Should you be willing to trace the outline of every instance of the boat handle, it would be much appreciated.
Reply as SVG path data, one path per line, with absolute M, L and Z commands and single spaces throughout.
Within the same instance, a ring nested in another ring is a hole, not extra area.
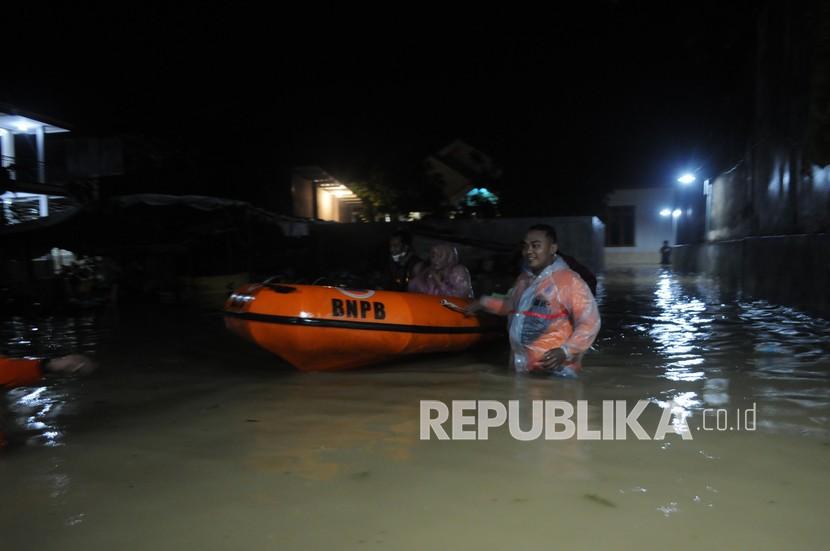
M 442 299 L 440 305 L 456 312 L 464 314 L 466 313 L 465 309 L 446 299 Z

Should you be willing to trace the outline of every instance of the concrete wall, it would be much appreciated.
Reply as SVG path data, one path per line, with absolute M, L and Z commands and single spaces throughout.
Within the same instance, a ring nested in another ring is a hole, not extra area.
M 805 3 L 767 2 L 759 8 L 755 55 L 755 82 L 751 118 L 743 158 L 713 180 L 708 198 L 705 237 L 707 243 L 676 247 L 672 261 L 678 269 L 708 273 L 719 278 L 723 285 L 739 290 L 747 297 L 765 299 L 830 316 L 830 237 L 830 71 L 830 2 Z
M 715 241 L 733 239 L 749 236 L 793 234 L 827 232 L 830 228 L 830 166 L 821 167 L 801 157 L 803 152 L 794 153 L 792 157 L 765 141 L 757 146 L 750 165 L 744 164 L 731 171 L 720 175 L 713 180 L 708 206 L 707 226 L 705 235 L 706 241 Z
M 830 233 L 762 237 L 749 237 L 735 240 L 674 247 L 673 264 L 678 271 L 700 272 L 715 276 L 726 288 L 739 291 L 747 298 L 765 299 L 775 303 L 793 306 L 811 312 L 830 317 L 830 254 Z
M 597 217 L 560 217 L 473 219 L 432 221 L 419 226 L 430 229 L 436 229 L 445 234 L 500 245 L 509 252 L 513 252 L 523 238 L 529 226 L 537 224 L 550 224 L 556 229 L 560 248 L 563 252 L 575 257 L 594 271 L 604 270 L 604 225 Z M 430 239 L 422 237 L 414 243 L 426 255 L 430 246 L 442 239 Z M 486 254 L 486 250 L 474 243 L 461 247 L 468 250 L 475 257 Z
M 755 236 L 791 235 L 830 232 L 830 96 L 830 3 L 768 2 L 759 11 L 752 121 L 743 157 L 737 166 L 713 179 L 705 239 L 712 241 Z
M 311 180 L 298 174 L 292 174 L 291 188 L 293 204 L 292 214 L 297 217 L 304 218 L 314 218 L 314 203 L 315 199 L 314 192 L 314 187 Z
M 711 184 L 711 190 L 707 200 L 707 225 L 705 235 L 706 241 L 718 241 L 738 238 L 752 234 L 752 198 L 750 181 L 746 178 L 745 167 L 741 166 L 735 170 L 718 176 Z
M 446 220 L 412 223 L 314 223 L 311 231 L 319 269 L 322 273 L 343 270 L 359 273 L 382 267 L 387 260 L 389 236 L 398 228 L 406 229 L 414 235 L 413 246 L 422 258 L 428 257 L 430 247 L 437 242 L 451 242 L 457 246 L 462 262 L 474 271 L 486 259 L 495 259 L 510 271 L 518 268 L 510 264 L 520 242 L 529 226 L 542 223 L 553 225 L 557 231 L 560 248 L 596 272 L 604 269 L 604 225 L 595 217 L 556 217 L 552 218 L 515 218 Z
M 322 188 L 316 188 L 316 198 L 317 212 L 315 213 L 315 217 L 321 220 L 339 222 L 340 221 L 340 215 L 339 204 L 335 196 Z
M 657 264 L 660 260 L 659 250 L 665 240 L 674 245 L 673 226 L 673 217 L 661 217 L 659 213 L 664 208 L 674 209 L 674 199 L 673 190 L 668 188 L 641 188 L 618 190 L 609 195 L 607 206 L 635 206 L 635 245 L 630 247 L 605 247 L 605 257 L 607 265 L 632 264 Z

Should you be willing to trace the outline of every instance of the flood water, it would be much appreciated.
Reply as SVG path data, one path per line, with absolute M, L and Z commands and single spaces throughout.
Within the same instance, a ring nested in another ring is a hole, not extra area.
M 424 357 L 376 368 L 329 374 L 302 374 L 224 330 L 220 316 L 158 307 L 68 319 L 4 320 L 1 328 L 8 354 L 94 352 L 102 365 L 100 372 L 85 380 L 48 380 L 43 386 L 7 392 L 5 409 L 12 444 L 0 455 L 0 549 L 468 549 L 619 548 L 726 549 L 827 548 L 830 507 L 830 323 L 789 309 L 728 295 L 704 277 L 679 276 L 655 267 L 610 270 L 600 282 L 603 329 L 578 381 L 517 377 L 506 371 L 506 343 L 494 343 L 460 355 Z M 591 428 L 599 426 L 602 400 L 650 401 L 639 422 L 651 434 L 665 404 L 689 425 L 692 441 L 671 432 L 664 440 L 513 440 L 506 427 L 491 432 L 489 441 L 420 441 L 419 400 L 588 400 Z M 726 408 L 730 423 L 755 405 L 757 430 L 700 431 L 704 408 Z

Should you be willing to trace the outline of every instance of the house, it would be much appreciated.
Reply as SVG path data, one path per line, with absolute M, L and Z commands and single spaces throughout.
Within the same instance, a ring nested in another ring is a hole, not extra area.
M 677 224 L 682 213 L 675 206 L 675 190 L 661 187 L 620 189 L 610 194 L 607 201 L 605 255 L 606 265 L 610 266 L 624 264 L 657 264 L 660 260 L 659 250 L 666 240 L 671 246 L 676 243 Z
M 491 182 L 501 177 L 502 171 L 489 156 L 470 145 L 460 140 L 455 140 L 436 154 L 428 157 L 425 162 L 425 168 L 428 175 L 438 181 L 445 196 L 451 204 L 457 204 L 471 192 L 485 188 Z
M 363 207 L 362 201 L 355 193 L 342 183 L 319 167 L 313 166 L 296 167 L 292 173 L 291 190 L 293 202 L 293 214 L 297 217 L 336 222 L 354 222 Z
M 47 135 L 62 134 L 70 131 L 65 127 L 38 115 L 23 112 L 9 106 L 0 106 L 0 216 L 0 225 L 10 225 L 47 217 L 50 213 L 50 202 L 63 202 L 63 194 L 60 188 L 50 184 L 51 176 L 46 158 L 47 145 L 46 141 Z M 62 166 L 62 159 L 58 164 Z

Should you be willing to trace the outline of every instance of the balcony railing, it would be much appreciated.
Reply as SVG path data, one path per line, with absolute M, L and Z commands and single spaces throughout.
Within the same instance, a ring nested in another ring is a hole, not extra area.
M 77 202 L 68 197 L 9 192 L 2 195 L 0 201 L 0 226 L 9 226 L 37 221 L 45 218 L 58 217 L 71 211 L 79 206 Z
M 31 160 L 23 160 L 6 156 L 0 155 L 0 186 L 7 182 L 48 184 L 59 185 L 66 180 L 66 169 L 63 163 L 53 164 Z

